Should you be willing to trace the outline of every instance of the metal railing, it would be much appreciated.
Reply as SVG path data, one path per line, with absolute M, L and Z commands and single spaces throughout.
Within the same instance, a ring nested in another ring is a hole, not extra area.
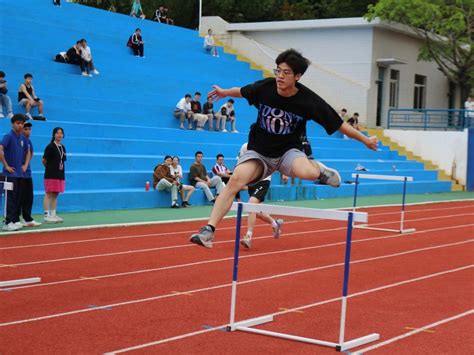
M 454 109 L 389 109 L 388 114 L 388 119 L 387 128 L 391 128 L 429 130 L 462 130 L 470 127 L 474 127 L 474 110 Z

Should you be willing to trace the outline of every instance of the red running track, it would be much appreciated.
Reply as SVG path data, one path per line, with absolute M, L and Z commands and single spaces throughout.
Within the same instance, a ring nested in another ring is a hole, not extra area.
M 206 250 L 188 243 L 189 234 L 199 226 L 198 222 L 147 226 L 19 235 L 0 240 L 0 280 L 41 276 L 42 284 L 14 287 L 0 292 L 0 354 L 48 353 L 100 353 L 150 344 L 134 352 L 158 353 L 271 353 L 333 353 L 332 349 L 238 332 L 228 333 L 213 328 L 228 324 L 233 248 L 234 220 L 227 220 L 220 226 L 214 250 Z M 376 353 L 474 353 L 472 314 L 461 315 L 473 309 L 474 202 L 460 202 L 410 206 L 406 215 L 407 227 L 415 227 L 418 232 L 408 235 L 355 229 L 349 292 L 352 296 L 348 303 L 347 339 L 377 332 L 381 334 L 380 347 L 369 351 Z M 282 239 L 275 241 L 268 226 L 258 225 L 253 250 L 241 252 L 237 320 L 298 308 L 294 311 L 277 315 L 274 322 L 261 328 L 337 342 L 345 232 L 345 223 L 291 219 L 285 224 Z M 371 224 L 394 228 L 399 218 L 397 208 L 368 208 Z M 433 330 L 397 338 L 418 328 L 444 320 Z

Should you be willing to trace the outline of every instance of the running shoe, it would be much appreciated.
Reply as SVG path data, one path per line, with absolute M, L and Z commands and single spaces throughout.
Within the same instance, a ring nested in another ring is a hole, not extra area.
M 325 185 L 329 185 L 333 187 L 339 187 L 341 183 L 341 179 L 340 175 L 337 170 L 329 168 L 322 163 L 318 161 L 315 161 L 318 165 L 320 169 L 319 184 Z
M 275 219 L 276 225 L 276 227 L 272 227 L 273 229 L 273 235 L 275 239 L 279 239 L 281 235 L 281 226 L 283 225 L 284 221 L 283 219 L 277 219 L 276 221 Z
M 203 246 L 207 248 L 212 248 L 212 243 L 214 239 L 214 233 L 209 225 L 206 225 L 200 229 L 199 233 L 191 235 L 190 242 L 199 245 Z
M 243 246 L 248 249 L 250 249 L 251 248 L 252 238 L 248 233 L 244 238 L 242 238 L 240 242 L 242 246 Z

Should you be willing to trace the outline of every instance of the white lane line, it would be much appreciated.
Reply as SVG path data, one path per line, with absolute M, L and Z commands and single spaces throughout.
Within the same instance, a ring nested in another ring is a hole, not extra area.
M 170 297 L 177 297 L 178 295 L 172 293 L 168 294 L 140 299 L 127 301 L 101 306 L 94 308 L 88 308 L 71 311 L 32 318 L 2 323 L 0 323 L 0 327 L 32 322 L 49 319 L 84 313 L 107 308 L 123 306 L 147 302 Z M 356 264 L 363 263 L 390 258 L 442 248 L 452 247 L 466 244 L 474 242 L 474 238 L 460 242 L 440 245 L 412 250 L 391 254 L 352 261 L 351 264 Z M 338 263 L 306 269 L 253 279 L 239 282 L 239 285 L 253 283 L 261 281 L 265 281 L 285 277 L 316 271 L 332 268 L 344 266 L 344 263 Z M 230 287 L 232 284 L 222 284 L 215 286 L 192 290 L 185 290 L 181 291 L 190 294 Z M 287 312 L 276 312 L 279 314 L 283 314 Z
M 54 259 L 33 261 L 29 262 L 15 263 L 8 264 L 16 267 L 19 266 L 25 266 L 41 264 L 61 262 L 87 259 L 113 256 L 131 254 L 149 252 L 180 248 L 197 247 L 193 244 L 187 244 L 183 245 L 169 246 L 143 249 L 129 250 L 118 252 L 107 253 L 87 255 L 73 257 Z M 465 214 L 462 214 L 443 216 L 430 217 L 417 219 L 406 220 L 405 222 L 413 222 L 431 220 L 436 219 L 436 220 L 444 218 L 458 218 L 464 216 L 473 216 L 474 213 L 469 213 Z M 315 233 L 318 231 L 305 231 L 307 232 L 285 233 L 285 237 L 296 234 L 302 234 Z M 372 226 L 377 226 L 398 223 L 396 222 L 382 222 L 372 224 Z M 230 243 L 235 243 L 234 239 L 231 239 L 213 243 L 215 244 Z M 338 227 L 340 228 L 329 229 L 325 231 L 346 229 L 346 227 Z M 413 233 L 409 234 L 413 236 Z
M 387 340 L 354 352 L 353 354 L 362 354 L 382 347 L 393 343 L 411 336 L 442 324 L 444 324 L 457 319 L 474 314 L 474 310 L 472 308 L 471 310 L 458 314 L 448 318 L 443 319 L 416 329 L 412 331 L 405 333 Z
M 468 265 L 463 267 L 447 270 L 441 272 L 430 274 L 415 278 L 406 280 L 359 292 L 348 296 L 352 298 L 361 296 L 380 291 L 428 279 L 452 273 L 463 271 L 474 267 L 474 265 Z M 115 354 L 128 352 L 175 341 L 209 332 L 221 329 L 228 326 L 230 324 L 223 324 L 203 331 L 193 332 L 184 334 L 151 342 L 130 347 L 105 353 L 108 354 Z M 342 297 L 338 297 L 302 306 L 293 308 L 286 311 L 272 313 L 271 315 L 276 316 L 306 309 L 340 301 Z
M 97 242 L 113 240 L 129 239 L 136 238 L 157 237 L 169 235 L 176 236 L 182 234 L 188 234 L 193 233 L 196 231 L 194 230 L 172 232 L 130 235 L 115 237 L 109 237 L 89 239 L 47 243 L 24 245 L 20 245 L 5 247 L 0 247 L 0 250 L 20 249 L 24 248 L 41 247 L 72 244 L 80 243 Z M 455 206 L 453 207 L 426 209 L 416 209 L 406 210 L 405 213 L 416 213 L 467 208 L 472 209 L 474 206 Z M 157 223 L 147 222 L 142 225 L 147 225 L 171 223 L 186 223 L 201 219 L 190 219 L 188 220 L 166 221 Z M 393 212 L 387 212 L 372 214 L 369 217 L 373 217 L 389 215 L 399 215 L 401 211 L 395 211 Z M 304 223 L 318 221 L 313 219 L 305 219 L 301 220 L 295 220 L 286 222 L 285 224 L 296 223 Z M 257 222 L 256 227 L 267 227 L 268 225 L 262 222 L 262 223 Z M 223 227 L 218 230 L 224 230 L 235 229 L 235 227 Z M 357 207 L 361 209 L 370 208 L 378 208 L 379 206 Z M 70 229 L 52 229 L 46 231 L 57 231 L 68 230 Z M 384 222 L 387 223 L 396 223 L 400 221 L 398 219 L 392 222 Z M 350 208 L 341 208 L 341 210 L 348 209 L 352 209 Z M 33 229 L 27 232 L 35 232 Z M 39 230 L 37 232 L 41 232 L 44 230 Z M 234 218 L 232 215 L 229 219 Z M 380 206 L 384 207 L 388 206 Z
M 145 269 L 106 275 L 95 275 L 90 277 L 98 279 L 102 279 L 140 274 L 188 267 L 193 267 L 201 265 L 221 262 L 233 260 L 233 257 L 226 257 L 228 258 L 215 259 L 176 265 L 160 267 L 160 268 Z M 259 257 L 280 254 L 304 251 L 325 248 L 329 247 L 345 245 L 345 241 L 339 242 L 300 248 L 287 249 L 278 251 L 258 253 L 240 256 L 240 259 Z M 77 282 L 86 281 L 80 277 L 79 279 L 72 279 L 32 285 L 19 286 L 11 288 L 11 290 L 28 288 L 41 287 Z M 404 237 L 399 232 L 391 235 L 354 240 L 351 243 L 357 243 L 370 242 Z M 431 233 L 436 231 L 449 230 L 474 226 L 474 224 L 465 225 L 439 228 L 428 230 L 413 232 L 410 236 L 421 234 Z M 302 234 L 301 232 L 297 233 L 287 234 L 286 237 Z M 320 233 L 326 232 L 324 230 L 314 231 Z M 268 238 L 266 237 L 259 237 L 253 239 Z M 217 242 L 221 244 L 225 242 Z M 304 234 L 309 232 L 304 232 Z

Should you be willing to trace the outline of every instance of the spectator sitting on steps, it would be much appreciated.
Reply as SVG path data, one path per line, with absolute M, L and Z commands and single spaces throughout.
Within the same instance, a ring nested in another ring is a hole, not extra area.
M 8 93 L 7 82 L 5 79 L 6 74 L 2 71 L 0 71 L 0 118 L 4 118 L 3 109 L 5 106 L 6 113 L 8 118 L 10 119 L 13 117 L 12 104 L 10 97 L 6 94 Z
M 195 95 L 194 100 L 191 101 L 191 110 L 193 111 L 194 121 L 196 121 L 196 130 L 204 130 L 204 126 L 208 119 L 208 115 L 202 113 L 202 110 L 200 101 L 201 93 L 199 92 L 195 92 Z
M 162 191 L 166 191 L 171 192 L 171 208 L 178 208 L 180 207 L 177 202 L 177 198 L 178 188 L 179 183 L 176 178 L 176 177 L 171 174 L 170 168 L 172 164 L 172 156 L 166 155 L 163 163 L 155 167 L 153 175 L 153 186 L 155 190 Z
M 213 33 L 212 29 L 208 29 L 208 34 L 205 36 L 204 41 L 204 49 L 208 52 L 212 54 L 212 56 L 217 57 L 219 57 L 217 50 L 217 48 L 215 45 L 214 39 L 213 37 Z
M 144 58 L 144 43 L 143 39 L 141 35 L 141 29 L 137 28 L 134 33 L 130 36 L 128 41 L 127 44 L 128 47 L 132 48 L 133 52 L 136 57 L 140 57 Z
M 134 17 L 138 17 L 141 19 L 145 19 L 146 16 L 145 15 L 142 9 L 141 5 L 140 0 L 133 0 L 132 5 L 130 16 Z
M 359 115 L 356 111 L 356 113 L 354 113 L 352 117 L 347 120 L 347 123 L 353 127 L 354 129 L 359 130 L 360 130 L 359 125 Z
M 18 96 L 18 102 L 20 106 L 24 106 L 26 110 L 25 116 L 29 119 L 33 119 L 32 115 L 31 115 L 30 111 L 32 107 L 38 107 L 38 112 L 39 112 L 38 116 L 35 116 L 35 119 L 46 120 L 45 116 L 43 114 L 43 101 L 37 97 L 32 83 L 33 78 L 32 74 L 28 73 L 24 75 L 25 82 L 21 84 L 19 89 Z
M 86 70 L 86 74 L 82 73 L 82 75 L 92 77 L 91 72 L 96 75 L 99 75 L 99 73 L 95 68 L 92 59 L 91 50 L 89 46 L 88 47 L 87 42 L 85 39 L 81 39 L 80 43 L 82 47 L 81 56 L 84 61 L 84 66 Z
M 234 101 L 233 99 L 229 99 L 225 104 L 221 106 L 220 110 L 217 114 L 218 118 L 220 118 L 221 122 L 221 129 L 223 132 L 227 132 L 226 127 L 226 121 L 231 121 L 232 133 L 238 133 L 235 126 L 236 126 L 236 120 L 234 106 Z
M 193 129 L 193 124 L 192 124 L 194 117 L 193 112 L 191 109 L 191 95 L 186 93 L 185 97 L 180 100 L 176 105 L 173 115 L 180 120 L 180 128 L 185 130 L 184 123 L 186 117 L 188 121 L 188 129 Z
M 216 176 L 209 178 L 206 168 L 202 163 L 203 154 L 200 150 L 195 153 L 195 161 L 191 167 L 189 177 L 191 184 L 197 188 L 202 188 L 209 202 L 214 203 L 218 195 L 220 194 L 224 187 L 221 177 Z M 210 189 L 212 187 L 216 187 L 216 196 L 213 195 Z

